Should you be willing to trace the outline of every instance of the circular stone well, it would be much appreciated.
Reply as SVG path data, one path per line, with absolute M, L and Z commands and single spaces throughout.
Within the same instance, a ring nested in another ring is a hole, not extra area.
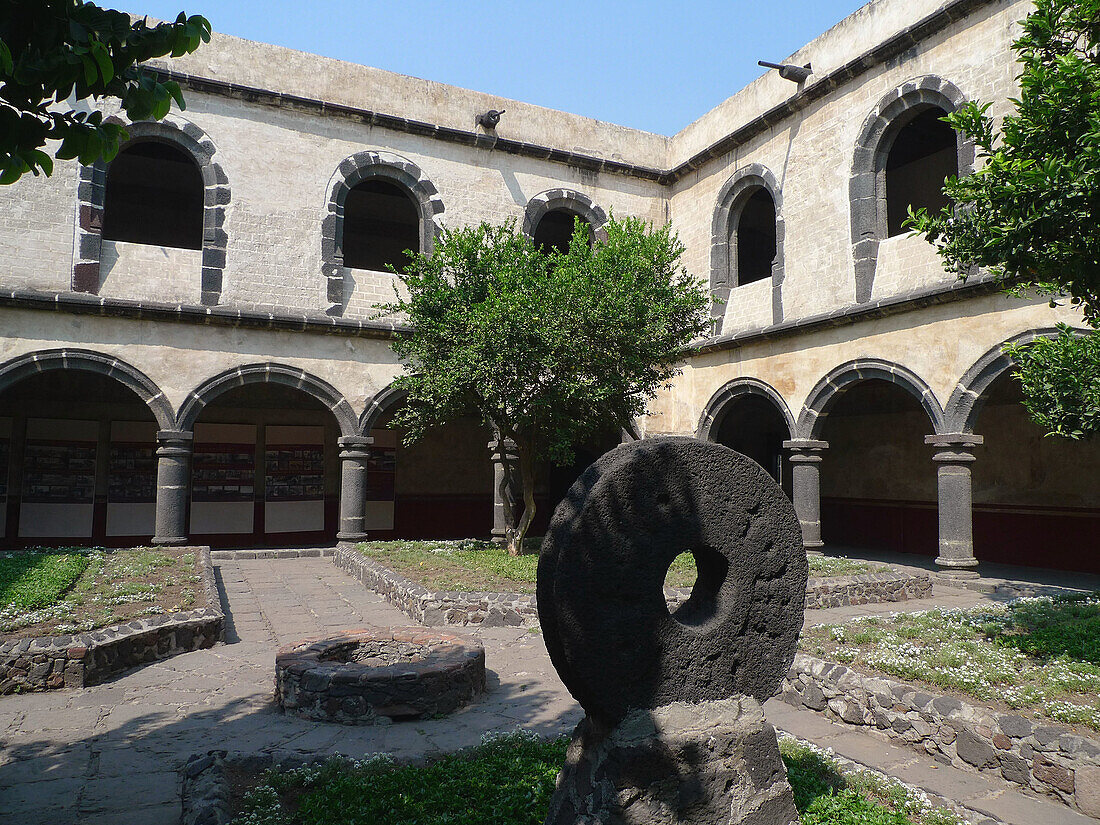
M 452 712 L 485 690 L 485 651 L 479 643 L 450 634 L 417 628 L 351 629 L 337 636 L 307 639 L 278 649 L 276 657 L 276 701 L 285 712 L 305 718 L 351 725 L 382 724 Z

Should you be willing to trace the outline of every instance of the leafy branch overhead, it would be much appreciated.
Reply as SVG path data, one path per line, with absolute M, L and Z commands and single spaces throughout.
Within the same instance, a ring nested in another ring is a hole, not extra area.
M 27 172 L 52 174 L 53 160 L 44 148 L 48 142 L 59 142 L 53 153 L 58 159 L 78 159 L 83 163 L 113 158 L 127 133 L 120 125 L 105 122 L 100 111 L 72 110 L 73 102 L 117 97 L 130 120 L 159 120 L 169 113 L 173 100 L 181 110 L 185 105 L 178 83 L 159 80 L 155 72 L 139 64 L 164 55 L 178 57 L 191 52 L 210 39 L 211 27 L 205 17 L 180 14 L 174 22 L 149 25 L 146 20 L 131 20 L 130 15 L 77 0 L 0 0 L 0 184 L 11 184 Z
M 690 342 L 707 328 L 708 292 L 678 263 L 684 249 L 667 227 L 652 230 L 639 219 L 609 220 L 598 242 L 591 244 L 587 226 L 578 221 L 567 253 L 545 251 L 511 226 L 476 226 L 444 231 L 431 256 L 418 255 L 400 276 L 409 294 L 385 309 L 408 315 L 413 331 L 395 342 L 394 349 L 406 361 L 407 373 L 396 382 L 408 392 L 407 404 L 396 420 L 411 441 L 430 428 L 472 413 L 516 447 L 513 490 L 522 493 L 522 517 L 517 510 L 512 545 L 517 550 L 534 514 L 535 468 L 549 462 L 564 465 L 572 462 L 574 447 L 603 432 L 630 430 L 634 419 L 644 413 L 647 401 L 675 374 Z

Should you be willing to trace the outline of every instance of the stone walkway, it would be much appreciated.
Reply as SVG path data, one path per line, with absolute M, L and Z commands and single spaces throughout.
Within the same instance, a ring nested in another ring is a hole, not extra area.
M 447 718 L 360 729 L 313 723 L 276 714 L 271 705 L 273 656 L 277 645 L 327 631 L 358 626 L 409 625 L 411 621 L 323 558 L 218 561 L 217 574 L 227 612 L 227 645 L 174 658 L 125 674 L 110 683 L 82 690 L 0 698 L 0 823 L 109 825 L 175 825 L 180 814 L 178 767 L 193 753 L 219 748 L 242 751 L 289 750 L 311 753 L 339 752 L 356 757 L 384 750 L 399 757 L 455 749 L 478 742 L 484 731 L 522 726 L 547 735 L 570 732 L 582 714 L 557 678 L 539 635 L 512 628 L 485 628 L 473 633 L 485 644 L 491 689 L 481 701 Z M 766 710 L 777 726 L 868 765 L 884 768 L 910 782 L 1018 825 L 1096 823 L 1058 804 L 1020 794 L 1003 783 L 955 770 L 862 733 L 848 731 L 807 710 L 797 710 L 773 701 Z M 809 612 L 809 622 L 838 621 L 853 615 L 978 604 L 991 595 L 938 587 L 934 600 Z

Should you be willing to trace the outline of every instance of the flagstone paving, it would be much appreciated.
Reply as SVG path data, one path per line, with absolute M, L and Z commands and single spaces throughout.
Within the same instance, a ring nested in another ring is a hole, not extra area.
M 0 823 L 110 825 L 176 823 L 180 815 L 179 767 L 190 754 L 215 749 L 242 751 L 280 750 L 360 756 L 384 750 L 398 757 L 452 750 L 476 743 L 485 731 L 521 726 L 548 735 L 570 732 L 583 714 L 557 678 L 539 634 L 513 628 L 485 628 L 473 632 L 485 645 L 490 689 L 481 700 L 443 719 L 354 728 L 310 722 L 278 714 L 272 704 L 274 651 L 277 645 L 329 631 L 366 626 L 404 626 L 413 622 L 323 558 L 217 560 L 217 576 L 227 614 L 227 644 L 169 659 L 122 675 L 109 683 L 81 690 L 3 697 L 0 701 Z M 810 711 L 793 709 L 772 701 L 767 710 L 778 726 L 865 764 L 880 766 L 908 780 L 1012 823 L 1096 823 L 1060 805 L 1021 794 L 1003 783 L 937 765 L 930 759 L 830 723 Z M 933 600 L 808 612 L 809 622 L 836 621 L 857 614 L 978 604 L 992 595 L 938 586 Z

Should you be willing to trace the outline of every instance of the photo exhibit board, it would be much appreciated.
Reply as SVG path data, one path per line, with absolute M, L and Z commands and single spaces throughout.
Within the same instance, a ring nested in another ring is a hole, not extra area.
M 10 443 L 12 422 L 10 418 L 0 417 L 0 537 L 6 536 L 8 486 L 10 469 Z
M 92 534 L 99 422 L 32 418 L 27 420 L 20 499 L 19 537 L 89 538 Z
M 324 427 L 318 426 L 268 425 L 265 429 L 265 499 L 264 528 L 266 533 L 311 532 L 325 530 L 325 510 L 324 506 L 325 476 Z
M 108 488 L 106 522 L 106 535 L 111 536 L 151 536 L 155 528 L 155 512 L 157 459 L 155 454 L 157 425 L 153 422 L 138 422 L 116 421 L 111 423 L 108 457 Z
M 254 531 L 254 520 L 256 444 L 256 426 L 244 424 L 199 424 L 195 426 L 194 452 L 192 459 L 190 532 L 197 534 L 248 534 Z
M 396 459 L 398 432 L 394 430 L 379 429 L 371 431 L 370 435 L 374 439 L 370 449 L 371 457 L 368 463 L 367 496 L 365 507 L 365 527 L 366 531 L 377 530 L 393 530 L 394 524 Z

